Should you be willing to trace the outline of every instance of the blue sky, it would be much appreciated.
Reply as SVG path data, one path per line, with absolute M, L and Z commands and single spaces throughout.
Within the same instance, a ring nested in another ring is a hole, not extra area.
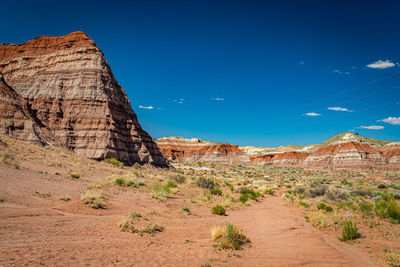
M 400 140 L 400 25 L 399 21 L 400 5 L 398 1 L 208 1 L 150 1 L 16 1 L 3 0 L 0 33 L 2 43 L 24 42 L 40 35 L 64 35 L 77 30 L 85 31 L 103 51 L 117 79 L 127 92 L 143 128 L 156 138 L 168 135 L 176 135 L 243 145 L 270 146 L 319 143 L 338 133 L 353 130 L 364 136 L 387 140 Z

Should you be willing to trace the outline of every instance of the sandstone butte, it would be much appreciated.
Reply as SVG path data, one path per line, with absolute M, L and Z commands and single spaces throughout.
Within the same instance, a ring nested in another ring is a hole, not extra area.
M 333 137 L 321 144 L 305 146 L 291 146 L 275 148 L 260 148 L 248 146 L 240 147 L 234 145 L 203 141 L 197 138 L 187 139 L 180 137 L 165 137 L 157 140 L 158 145 L 167 158 L 179 162 L 193 162 L 197 161 L 246 164 L 300 167 L 315 169 L 334 169 L 338 168 L 357 169 L 367 170 L 374 169 L 395 170 L 400 169 L 400 142 L 389 142 L 367 138 L 350 133 L 343 133 Z
M 170 136 L 161 138 L 156 141 L 163 154 L 170 160 L 181 162 L 208 162 L 228 164 L 238 164 L 249 163 L 250 160 L 246 153 L 239 149 L 239 147 L 235 145 L 223 143 L 217 143 L 208 141 L 204 141 L 198 138 L 187 139 L 182 137 Z
M 129 165 L 137 163 L 164 167 L 168 166 L 168 162 L 159 149 L 151 136 L 142 129 L 132 108 L 126 93 L 116 80 L 109 65 L 105 59 L 103 53 L 85 33 L 79 31 L 60 37 L 45 36 L 36 38 L 23 44 L 0 44 L 0 133 L 21 140 L 43 144 L 55 144 L 63 146 L 77 153 L 92 159 L 101 160 L 105 158 L 114 157 Z

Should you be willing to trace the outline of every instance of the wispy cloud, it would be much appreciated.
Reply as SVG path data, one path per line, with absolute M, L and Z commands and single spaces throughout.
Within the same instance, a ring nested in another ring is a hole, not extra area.
M 346 108 L 340 107 L 329 107 L 326 109 L 334 111 L 340 111 L 351 112 L 353 111 Z
M 299 64 L 300 65 L 302 66 L 306 64 L 305 63 L 304 61 L 300 61 Z
M 370 126 L 360 126 L 359 128 L 374 130 L 381 130 L 385 128 L 382 126 L 372 125 Z
M 224 101 L 224 98 L 218 97 L 216 98 L 210 98 L 211 100 L 218 101 Z
M 395 63 L 394 63 L 389 60 L 381 61 L 383 60 L 379 60 L 365 66 L 369 67 L 367 68 L 379 69 L 383 69 L 390 68 L 395 66 Z
M 152 106 L 147 106 L 140 105 L 138 106 L 140 109 L 144 109 L 151 110 L 155 108 Z
M 349 75 L 352 73 L 345 71 L 343 71 L 336 69 L 332 72 L 334 72 L 338 74 L 342 74 Z
M 184 99 L 174 99 L 171 101 L 179 104 L 183 104 L 184 103 Z
M 314 117 L 314 116 L 318 116 L 322 115 L 314 112 L 308 112 L 310 113 L 306 113 L 302 115 Z
M 394 125 L 400 125 L 400 117 L 389 117 L 381 120 L 377 120 L 380 121 L 384 122 Z

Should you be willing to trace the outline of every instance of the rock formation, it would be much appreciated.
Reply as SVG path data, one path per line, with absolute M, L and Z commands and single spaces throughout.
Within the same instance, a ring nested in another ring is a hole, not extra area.
M 110 157 L 114 157 L 129 165 L 137 162 L 141 164 L 148 163 L 157 166 L 168 166 L 168 162 L 162 154 L 153 140 L 141 127 L 124 90 L 117 82 L 102 52 L 90 38 L 84 32 L 74 32 L 65 36 L 59 37 L 45 36 L 36 38 L 23 44 L 0 44 L 0 71 L 3 75 L 5 80 L 26 103 L 35 119 L 35 123 L 48 130 L 55 142 L 79 154 L 90 158 L 99 160 Z M 25 133 L 21 134 L 14 131 L 13 136 L 19 139 L 30 141 L 35 138 L 28 131 L 28 124 Z M 7 112 L 20 120 L 21 115 L 13 114 L 13 108 L 6 107 Z M 2 131 L 10 136 L 10 130 L 2 126 Z M 17 119 L 13 123 L 21 124 Z M 5 120 L 0 118 L 3 125 Z
M 250 162 L 249 158 L 238 146 L 224 143 L 218 143 L 207 141 L 203 141 L 197 138 L 188 139 L 180 137 L 175 137 L 164 137 L 157 140 L 156 141 L 163 154 L 169 159 L 180 162 L 195 162 L 199 161 L 229 164 L 244 164 Z
M 289 151 L 281 147 L 275 151 L 271 150 L 261 154 L 252 153 L 249 158 L 254 164 L 261 165 L 292 166 L 309 168 L 326 169 L 342 168 L 355 169 L 400 169 L 400 144 L 396 143 L 368 138 L 356 135 L 352 133 L 342 133 L 331 138 L 321 144 L 302 147 L 296 150 Z M 252 149 L 253 152 L 258 150 Z
M 400 142 L 390 142 L 368 138 L 356 135 L 352 133 L 342 133 L 331 138 L 321 144 L 310 145 L 306 146 L 283 146 L 275 148 L 271 147 L 261 147 L 243 146 L 239 147 L 228 144 L 224 144 L 207 141 L 203 141 L 197 138 L 187 139 L 180 137 L 166 137 L 158 139 L 157 142 L 164 155 L 169 159 L 182 162 L 194 162 L 198 161 L 213 162 L 232 164 L 247 164 L 279 166 L 300 167 L 314 169 L 333 169 L 337 168 L 358 169 L 366 170 L 371 169 L 396 170 L 400 168 Z

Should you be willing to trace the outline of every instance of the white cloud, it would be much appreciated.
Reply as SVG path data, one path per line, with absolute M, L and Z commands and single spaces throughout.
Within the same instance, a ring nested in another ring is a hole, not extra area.
M 306 113 L 302 115 L 314 117 L 314 116 L 318 116 L 322 115 L 314 112 L 308 112 L 310 113 Z
M 224 98 L 217 97 L 219 98 L 210 98 L 211 100 L 218 101 L 224 101 Z
M 139 105 L 138 107 L 142 109 L 144 109 L 151 110 L 155 108 L 152 106 L 145 106 Z
M 184 99 L 174 99 L 171 101 L 179 104 L 183 104 L 184 103 Z
M 375 69 L 384 69 L 388 68 L 396 66 L 395 65 L 395 64 L 389 60 L 381 61 L 383 60 L 379 60 L 365 66 Z
M 301 66 L 305 65 L 305 62 L 304 61 L 300 61 L 299 65 L 303 65 Z
M 359 128 L 374 130 L 381 130 L 385 128 L 382 126 L 372 125 L 370 126 L 360 126 Z
M 400 125 L 400 117 L 388 117 L 388 118 L 380 120 L 377 121 L 380 121 L 384 122 L 394 125 Z
M 346 108 L 338 107 L 328 107 L 328 110 L 338 111 L 342 111 L 351 112 L 353 111 Z

